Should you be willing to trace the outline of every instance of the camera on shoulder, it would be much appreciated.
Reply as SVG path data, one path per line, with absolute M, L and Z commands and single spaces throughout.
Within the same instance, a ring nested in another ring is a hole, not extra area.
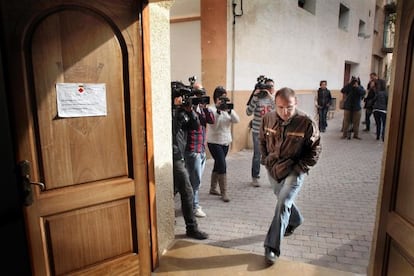
M 183 82 L 179 81 L 172 81 L 171 84 L 171 88 L 172 96 L 173 98 L 181 96 L 183 99 L 183 105 L 186 106 L 190 106 L 202 104 L 209 104 L 210 102 L 210 97 L 205 95 L 206 93 L 204 89 L 194 88 L 195 80 L 196 82 L 196 78 L 197 77 L 193 76 L 189 78 L 190 85 L 185 85 Z
M 267 96 L 269 92 L 267 91 L 272 88 L 272 85 L 268 84 L 266 84 L 266 81 L 268 81 L 268 77 L 267 79 L 264 75 L 260 75 L 257 79 L 257 82 L 255 86 L 255 90 L 259 89 L 259 93 L 257 94 L 256 94 L 259 98 L 263 98 Z

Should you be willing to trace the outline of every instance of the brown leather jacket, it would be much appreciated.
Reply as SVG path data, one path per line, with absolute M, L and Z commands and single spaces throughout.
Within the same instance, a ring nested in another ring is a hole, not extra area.
M 281 181 L 293 171 L 297 173 L 308 173 L 309 167 L 315 165 L 319 157 L 321 151 L 320 134 L 315 122 L 307 115 L 299 110 L 292 118 L 285 122 L 277 115 L 276 110 L 266 114 L 263 118 L 260 130 L 259 139 L 260 149 L 262 156 L 261 162 L 269 171 L 274 179 Z

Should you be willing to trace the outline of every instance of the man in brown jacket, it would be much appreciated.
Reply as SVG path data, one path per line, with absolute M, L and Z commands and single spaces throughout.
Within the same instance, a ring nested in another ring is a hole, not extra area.
M 294 201 L 303 183 L 305 175 L 311 166 L 315 165 L 319 157 L 321 150 L 319 129 L 316 124 L 308 115 L 296 110 L 297 102 L 295 93 L 292 89 L 284 87 L 277 92 L 275 98 L 275 111 L 266 114 L 263 118 L 259 136 L 260 145 L 260 149 L 262 157 L 261 163 L 266 166 L 268 173 L 270 183 L 277 198 L 275 213 L 264 243 L 265 249 L 265 259 L 268 264 L 274 264 L 280 253 L 280 247 L 283 237 L 293 234 L 293 231 L 303 222 L 303 218 Z

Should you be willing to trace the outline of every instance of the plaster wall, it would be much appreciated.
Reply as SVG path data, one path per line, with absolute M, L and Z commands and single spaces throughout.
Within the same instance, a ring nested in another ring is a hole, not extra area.
M 148 160 L 154 165 L 157 214 L 157 225 L 158 247 L 160 253 L 163 253 L 174 239 L 174 221 L 175 217 L 173 195 L 172 152 L 172 140 L 170 84 L 170 49 L 169 10 L 173 1 L 163 1 L 149 4 L 150 12 L 150 52 L 151 66 L 152 108 L 154 160 Z
M 172 2 L 172 6 L 170 10 L 170 20 L 178 20 L 175 22 L 171 22 L 170 31 L 171 68 L 171 81 L 181 81 L 185 84 L 189 84 L 187 79 L 192 76 L 196 76 L 198 82 L 203 82 L 201 65 L 202 61 L 201 50 L 201 33 L 200 10 L 200 0 L 176 0 Z
M 187 85 L 189 84 L 188 79 L 192 76 L 196 76 L 198 81 L 202 82 L 202 73 L 201 64 L 202 60 L 201 53 L 201 39 L 200 20 L 196 20 L 173 23 L 171 25 L 170 34 L 171 39 L 170 43 L 171 55 L 171 81 L 181 81 Z
M 359 1 L 345 0 L 315 1 L 314 14 L 297 6 L 297 1 L 285 0 L 277 1 L 271 0 L 243 1 L 243 13 L 241 9 L 241 1 L 235 0 L 237 17 L 233 19 L 233 0 L 227 0 L 227 37 L 226 88 L 230 90 L 235 109 L 241 119 L 240 123 L 233 125 L 233 135 L 232 152 L 248 147 L 250 138 L 248 124 L 251 118 L 245 114 L 246 103 L 259 75 L 264 75 L 275 80 L 276 89 L 286 86 L 293 88 L 298 94 L 298 107 L 313 116 L 313 94 L 319 86 L 319 81 L 323 79 L 328 81 L 328 87 L 336 97 L 340 97 L 339 91 L 343 85 L 345 63 L 351 64 L 351 75 L 359 75 L 363 84 L 367 83 L 371 69 L 374 24 L 376 0 Z M 209 0 L 175 0 L 172 9 L 171 17 L 183 18 L 201 14 L 199 9 L 204 5 L 193 4 Z M 204 60 L 204 56 L 199 57 L 181 47 L 175 47 L 172 43 L 172 61 L 186 58 L 197 64 L 198 60 Z M 345 29 L 339 28 L 339 13 L 340 3 L 349 9 L 348 24 Z M 171 68 L 172 74 L 182 71 L 182 63 L 172 62 Z M 360 20 L 365 23 L 364 36 L 358 36 Z M 181 39 L 190 36 L 188 32 L 171 32 L 171 36 L 180 35 Z M 208 76 L 215 73 L 202 65 L 201 74 Z M 195 71 L 199 68 L 190 64 L 186 69 Z M 211 47 L 208 43 L 201 42 L 201 47 Z M 203 17 L 200 16 L 201 26 L 209 28 L 203 25 Z M 171 28 L 177 28 L 177 23 L 172 23 Z M 190 35 L 197 37 L 197 32 Z
M 375 0 L 363 1 L 338 0 L 326 1 L 316 1 L 315 15 L 297 6 L 297 1 L 283 1 L 261 0 L 259 1 L 243 1 L 243 15 L 236 18 L 234 26 L 231 19 L 228 27 L 234 29 L 234 61 L 229 58 L 228 63 L 234 62 L 234 90 L 251 90 L 258 75 L 265 75 L 275 80 L 277 87 L 287 86 L 297 90 L 318 89 L 319 81 L 323 79 L 327 80 L 329 89 L 339 89 L 343 86 L 344 62 L 354 64 L 351 74 L 360 76 L 363 83 L 368 81 L 370 71 L 372 46 L 372 36 L 366 37 L 358 36 L 360 19 L 365 22 L 365 34 L 372 34 L 373 30 L 375 7 Z M 347 30 L 338 28 L 339 9 L 340 3 L 349 8 L 349 18 Z M 231 10 L 227 13 L 231 16 Z

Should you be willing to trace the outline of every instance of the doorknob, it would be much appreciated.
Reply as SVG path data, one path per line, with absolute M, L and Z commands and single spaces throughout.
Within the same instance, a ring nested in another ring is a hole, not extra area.
M 33 202 L 33 196 L 32 185 L 36 185 L 39 186 L 42 191 L 46 189 L 44 183 L 38 182 L 34 182 L 30 181 L 30 161 L 26 160 L 24 160 L 19 163 L 20 171 L 20 175 L 22 184 L 23 192 L 23 202 L 25 206 L 30 206 Z

